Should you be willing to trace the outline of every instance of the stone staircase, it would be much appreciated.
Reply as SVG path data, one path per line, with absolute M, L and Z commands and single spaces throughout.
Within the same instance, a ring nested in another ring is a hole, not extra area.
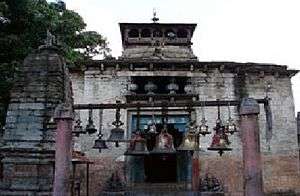
M 186 183 L 147 183 L 143 184 L 134 184 L 133 186 L 129 187 L 125 194 L 127 196 L 222 196 L 225 194 L 223 193 L 210 193 L 206 192 L 190 191 L 188 187 L 190 187 L 190 185 Z

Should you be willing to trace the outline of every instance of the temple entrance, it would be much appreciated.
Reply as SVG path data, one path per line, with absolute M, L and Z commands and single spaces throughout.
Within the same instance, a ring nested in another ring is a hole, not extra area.
M 172 154 L 174 155 L 151 155 L 145 158 L 145 164 L 144 162 L 145 168 L 145 175 L 146 177 L 145 182 L 156 183 L 162 183 L 177 182 L 177 162 L 176 158 L 177 158 L 176 154 Z
M 131 169 L 131 176 L 130 178 L 132 182 L 161 183 L 171 183 L 184 182 L 189 181 L 191 177 L 190 168 L 191 164 L 189 154 L 185 152 L 177 152 L 173 154 L 151 154 L 143 157 L 143 159 L 139 157 L 132 157 L 128 158 L 133 162 Z M 183 137 L 186 130 L 186 124 L 188 121 L 188 115 L 168 115 L 168 123 L 167 125 L 168 133 L 173 136 L 174 146 L 176 148 L 180 145 Z M 156 137 L 161 131 L 163 127 L 161 123 L 161 116 L 157 115 L 155 117 L 157 132 L 157 134 L 147 134 L 147 149 L 151 152 L 155 146 Z M 145 131 L 147 131 L 148 124 L 152 119 L 152 115 L 141 115 L 140 120 L 140 128 Z M 132 127 L 135 131 L 136 116 L 132 115 Z
M 144 165 L 145 169 L 146 182 L 156 183 L 160 183 L 177 182 L 177 153 L 173 154 L 160 154 L 150 155 L 146 157 L 145 156 L 145 161 Z M 179 132 L 178 128 L 174 128 L 174 124 L 168 124 L 168 133 L 169 133 L 173 136 L 174 142 L 174 146 L 177 147 L 180 143 L 184 134 L 181 132 Z M 156 134 L 150 136 L 147 141 L 147 146 L 149 151 L 153 150 L 153 149 L 155 145 Z M 162 128 L 162 124 L 157 124 L 157 129 L 158 133 L 161 132 Z

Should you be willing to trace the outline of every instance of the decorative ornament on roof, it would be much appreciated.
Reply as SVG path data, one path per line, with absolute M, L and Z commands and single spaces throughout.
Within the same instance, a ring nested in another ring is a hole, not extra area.
M 155 23 L 159 21 L 159 18 L 156 16 L 157 14 L 155 7 L 153 10 L 153 18 L 152 19 L 153 23 Z
M 53 36 L 49 30 L 47 30 L 47 36 L 45 41 L 45 45 L 48 46 L 53 46 L 56 41 L 56 39 L 54 35 Z
M 57 44 L 57 40 L 55 36 L 51 33 L 49 29 L 47 29 L 47 32 L 46 37 L 44 41 L 44 44 L 39 47 L 39 49 L 49 49 L 49 48 L 53 49 L 57 49 L 57 47 L 55 47 L 59 44 Z

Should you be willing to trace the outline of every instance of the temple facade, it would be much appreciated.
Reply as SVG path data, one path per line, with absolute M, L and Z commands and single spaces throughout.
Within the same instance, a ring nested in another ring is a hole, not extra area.
M 291 85 L 291 79 L 297 72 L 282 65 L 251 63 L 223 62 L 203 62 L 196 57 L 192 49 L 192 39 L 196 24 L 166 23 L 120 23 L 123 51 L 121 56 L 117 59 L 111 59 L 89 62 L 84 72 L 73 70 L 71 76 L 73 87 L 75 104 L 105 104 L 114 103 L 118 100 L 122 103 L 147 103 L 152 96 L 153 102 L 174 101 L 188 103 L 194 99 L 202 101 L 229 100 L 239 100 L 244 97 L 251 97 L 257 99 L 269 98 L 271 107 L 267 108 L 260 104 L 259 124 L 260 134 L 260 147 L 263 164 L 263 184 L 265 193 L 275 193 L 299 191 L 299 154 L 293 96 Z M 93 147 L 97 134 L 92 135 L 82 135 L 76 139 L 75 145 L 80 151 L 85 153 L 95 163 L 91 167 L 91 179 L 95 179 L 94 183 L 90 185 L 93 191 L 102 189 L 106 178 L 111 175 L 108 171 L 118 170 L 127 186 L 136 191 L 149 192 L 154 190 L 179 191 L 191 190 L 193 177 L 192 162 L 194 156 L 187 152 L 178 152 L 172 155 L 164 156 L 123 156 L 129 143 L 121 143 L 117 149 L 113 143 L 107 143 L 108 147 L 100 153 Z M 211 134 L 200 137 L 200 146 L 202 150 L 197 153 L 199 157 L 199 178 L 203 179 L 207 176 L 212 176 L 220 181 L 223 191 L 232 195 L 243 195 L 244 189 L 242 170 L 243 165 L 241 131 L 240 133 L 238 106 L 227 105 L 220 108 L 220 117 L 224 125 L 230 116 L 237 125 L 238 132 L 229 136 L 231 151 L 224 153 L 221 157 L 217 152 L 206 150 L 211 144 L 218 113 L 217 107 L 192 107 L 197 124 L 201 124 L 201 119 L 205 118 Z M 167 113 L 169 131 L 173 136 L 175 148 L 178 148 L 187 130 L 189 115 L 187 107 L 170 108 Z M 101 124 L 102 139 L 108 139 L 113 128 L 112 123 L 115 118 L 115 110 L 103 110 L 100 118 L 98 110 L 93 110 L 93 118 L 97 128 Z M 137 108 L 129 108 L 121 110 L 121 119 L 126 138 L 130 139 L 136 130 Z M 161 108 L 140 108 L 139 125 L 141 130 L 147 130 L 154 118 L 158 124 L 162 123 L 162 117 Z M 85 125 L 88 114 L 88 110 L 79 112 L 79 116 Z M 150 152 L 156 145 L 148 139 L 147 147 Z M 176 84 L 176 88 L 172 90 L 172 84 Z

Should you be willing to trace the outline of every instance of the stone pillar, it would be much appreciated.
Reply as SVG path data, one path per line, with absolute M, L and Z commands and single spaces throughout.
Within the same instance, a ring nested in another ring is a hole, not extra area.
M 53 196 L 66 196 L 70 195 L 70 178 L 71 174 L 72 152 L 72 129 L 73 115 L 73 110 L 71 105 L 67 105 L 61 104 L 56 109 L 54 118 L 57 123 L 57 129 L 55 149 L 55 170 L 54 187 Z
M 243 153 L 244 178 L 245 192 L 245 196 L 263 196 L 263 188 L 262 167 L 260 150 L 259 127 L 258 122 L 259 106 L 255 99 L 249 98 L 244 98 L 241 103 L 240 109 L 241 129 L 242 133 Z
M 300 112 L 297 112 L 297 120 L 296 118 L 297 124 L 297 132 L 298 146 L 299 160 L 299 167 L 300 165 Z
M 56 125 L 52 119 L 55 108 L 59 103 L 63 103 L 66 97 L 65 93 L 67 86 L 66 84 L 68 80 L 67 69 L 64 60 L 55 47 L 51 46 L 47 46 L 38 50 L 26 57 L 20 69 L 20 73 L 11 91 L 11 99 L 8 108 L 5 127 L 5 132 L 3 138 L 4 145 L 0 147 L 0 152 L 2 157 L 3 171 L 3 180 L 0 181 L 0 195 L 51 195 L 53 190 L 55 142 Z
M 196 150 L 193 155 L 192 162 L 192 171 L 193 169 L 192 176 L 192 190 L 195 191 L 199 191 L 200 175 L 200 167 L 199 154 Z

